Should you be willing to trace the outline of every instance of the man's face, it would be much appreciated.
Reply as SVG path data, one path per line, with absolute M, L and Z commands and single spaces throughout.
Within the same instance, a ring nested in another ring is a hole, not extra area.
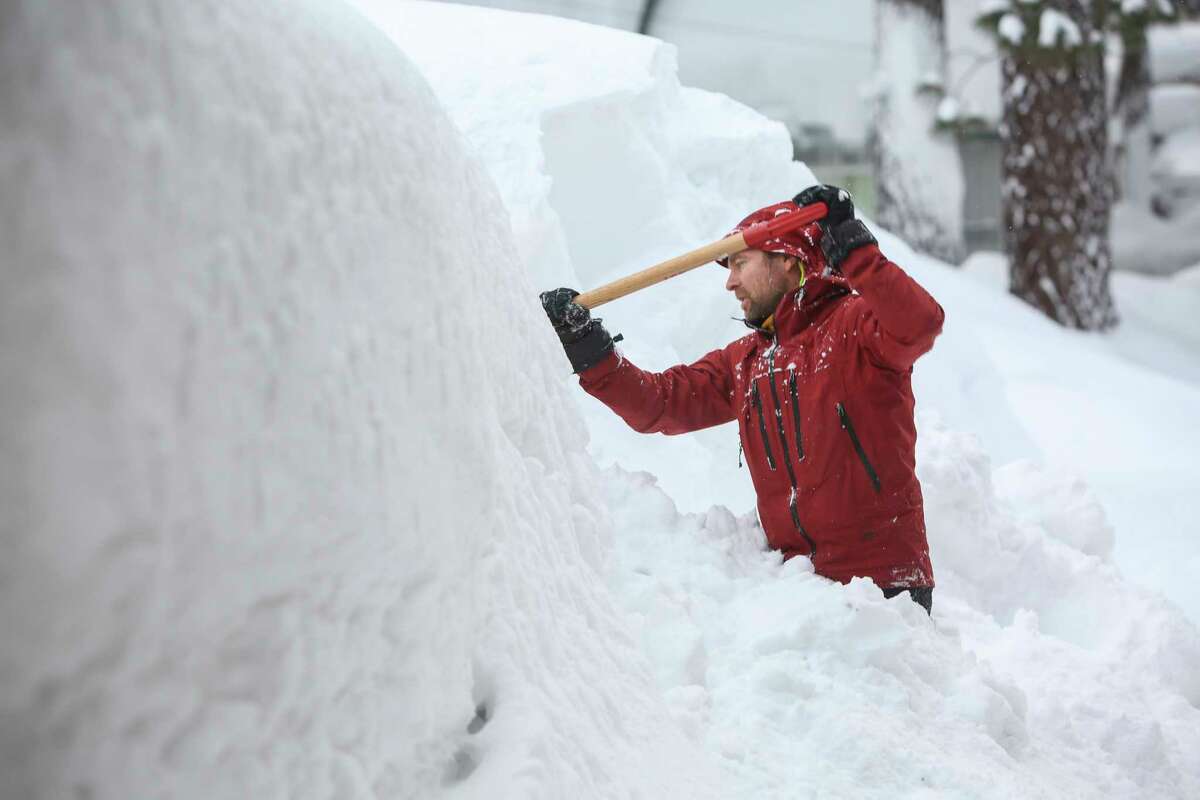
M 747 249 L 732 255 L 728 261 L 728 275 L 725 288 L 733 293 L 740 303 L 745 320 L 753 324 L 760 324 L 772 314 L 785 293 L 797 286 L 799 282 L 799 273 L 795 259 L 777 254 L 769 254 L 760 250 Z

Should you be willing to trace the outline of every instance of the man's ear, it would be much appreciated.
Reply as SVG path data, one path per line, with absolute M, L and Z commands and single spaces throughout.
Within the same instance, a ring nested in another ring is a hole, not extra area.
M 785 269 L 789 271 L 794 271 L 798 281 L 803 274 L 804 270 L 803 261 L 798 257 L 788 254 L 782 254 L 782 257 L 787 260 Z

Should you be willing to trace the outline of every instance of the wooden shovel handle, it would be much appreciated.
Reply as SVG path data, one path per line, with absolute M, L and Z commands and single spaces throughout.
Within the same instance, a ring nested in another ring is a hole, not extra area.
M 828 209 L 825 203 L 818 202 L 781 213 L 768 221 L 760 222 L 721 240 L 675 257 L 656 265 L 581 294 L 574 298 L 573 303 L 590 309 L 673 277 L 710 262 L 750 248 L 759 248 L 768 241 L 826 216 Z
M 738 233 L 688 252 L 581 294 L 574 298 L 572 302 L 590 309 L 674 277 L 715 260 L 746 249 L 746 243 L 743 233 Z

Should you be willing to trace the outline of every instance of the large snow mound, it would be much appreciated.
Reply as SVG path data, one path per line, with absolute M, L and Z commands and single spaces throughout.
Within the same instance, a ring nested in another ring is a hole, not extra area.
M 29 0 L 0 9 L 0 241 L 0 399 L 0 795 L 7 797 L 429 797 L 443 790 L 479 797 L 645 796 L 721 796 L 719 777 L 678 731 L 598 573 L 609 531 L 581 424 L 558 379 L 561 356 L 519 264 L 504 205 L 421 77 L 396 48 L 352 12 L 329 2 L 146 2 L 47 4 Z

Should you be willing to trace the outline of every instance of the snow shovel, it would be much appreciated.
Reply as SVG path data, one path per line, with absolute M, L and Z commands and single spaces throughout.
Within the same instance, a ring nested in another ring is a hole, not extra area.
M 590 309 L 674 277 L 715 260 L 749 248 L 757 248 L 769 240 L 802 227 L 826 216 L 828 209 L 825 203 L 814 203 L 777 216 L 769 221 L 756 224 L 745 230 L 678 256 L 576 296 L 571 302 Z

